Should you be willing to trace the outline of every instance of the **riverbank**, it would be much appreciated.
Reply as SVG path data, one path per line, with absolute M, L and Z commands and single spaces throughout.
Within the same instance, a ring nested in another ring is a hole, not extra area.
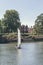
M 0 43 L 6 43 L 17 42 L 18 41 L 17 38 L 9 38 L 1 37 L 0 39 Z M 39 41 L 43 41 L 43 38 L 38 38 L 32 37 L 34 38 L 30 37 L 32 38 L 23 38 L 22 37 L 21 42 L 34 42 Z
M 17 42 L 18 40 L 17 34 L 11 33 L 10 34 L 6 34 L 0 35 L 0 43 L 8 43 L 13 42 Z M 21 34 L 21 42 L 32 42 L 36 41 L 34 42 L 39 41 L 43 41 L 43 36 L 39 36 L 33 35 L 35 36 L 27 35 L 23 34 L 22 36 Z

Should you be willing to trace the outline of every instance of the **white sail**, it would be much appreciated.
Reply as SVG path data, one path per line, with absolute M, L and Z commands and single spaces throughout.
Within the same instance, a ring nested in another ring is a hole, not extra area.
M 20 47 L 21 45 L 21 39 L 20 30 L 18 29 L 17 28 L 18 32 L 18 45 L 16 46 Z

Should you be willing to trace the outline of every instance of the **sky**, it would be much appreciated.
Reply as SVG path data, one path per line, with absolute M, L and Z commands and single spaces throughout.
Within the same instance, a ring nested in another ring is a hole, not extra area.
M 6 10 L 14 9 L 18 11 L 20 19 L 21 24 L 28 25 L 29 27 L 34 25 L 35 23 L 35 21 L 38 15 L 41 15 L 39 14 L 43 13 L 43 0 L 0 0 L 0 19 L 4 17 L 3 16 Z

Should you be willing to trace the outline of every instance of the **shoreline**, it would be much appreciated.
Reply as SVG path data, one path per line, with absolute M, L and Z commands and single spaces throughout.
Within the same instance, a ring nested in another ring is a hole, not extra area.
M 8 35 L 4 36 L 6 35 L 2 35 L 1 37 L 0 35 L 0 43 L 9 43 L 14 42 L 18 42 L 17 36 L 13 35 L 8 36 L 10 35 Z M 21 36 L 21 42 L 32 42 L 43 41 L 43 36 Z
M 41 42 L 42 41 L 43 43 L 43 39 L 37 38 L 29 38 L 27 39 L 21 39 L 21 42 L 24 42 L 22 43 L 27 42 Z M 0 43 L 4 44 L 5 43 L 14 43 L 12 42 L 17 43 L 19 41 L 16 39 L 10 39 L 12 40 L 8 39 L 10 40 L 6 39 L 0 39 Z

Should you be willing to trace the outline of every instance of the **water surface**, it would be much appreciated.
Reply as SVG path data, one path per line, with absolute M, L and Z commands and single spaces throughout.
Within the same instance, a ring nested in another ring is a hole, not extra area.
M 0 44 L 0 65 L 43 65 L 43 42 L 35 42 L 31 43 L 24 43 L 21 45 L 22 49 L 18 49 L 16 48 L 14 43 L 8 44 Z

